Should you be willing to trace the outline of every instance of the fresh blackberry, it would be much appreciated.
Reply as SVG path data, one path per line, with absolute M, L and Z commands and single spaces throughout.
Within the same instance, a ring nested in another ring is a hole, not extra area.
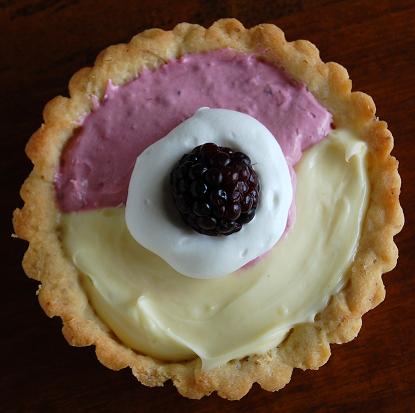
M 260 186 L 259 181 L 248 156 L 241 152 L 235 152 L 230 148 L 218 146 L 212 143 L 207 143 L 196 147 L 189 153 L 184 155 L 175 166 L 170 175 L 171 189 L 174 201 L 184 221 L 199 233 L 213 236 L 222 235 L 229 235 L 240 230 L 243 224 L 250 222 L 254 217 L 260 194 Z

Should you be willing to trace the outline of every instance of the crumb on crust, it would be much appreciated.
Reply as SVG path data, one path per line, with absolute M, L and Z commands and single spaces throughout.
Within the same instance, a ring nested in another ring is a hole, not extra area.
M 37 292 L 40 304 L 49 317 L 58 316 L 62 318 L 64 336 L 72 346 L 95 346 L 97 357 L 102 364 L 114 370 L 130 367 L 135 377 L 146 386 L 161 386 L 170 378 L 183 396 L 197 399 L 216 391 L 221 397 L 234 400 L 243 397 L 255 382 L 268 391 L 278 391 L 290 381 L 293 368 L 317 369 L 330 358 L 330 343 L 344 343 L 356 337 L 362 324 L 361 316 L 384 300 L 385 291 L 381 276 L 396 265 L 398 252 L 392 238 L 403 226 L 403 214 L 399 204 L 400 178 L 397 171 L 398 163 L 390 154 L 393 147 L 393 138 L 386 123 L 375 118 L 375 105 L 371 97 L 361 92 L 352 92 L 352 83 L 345 68 L 334 62 L 324 63 L 320 60 L 318 49 L 310 42 L 303 40 L 287 42 L 282 31 L 274 25 L 264 24 L 247 29 L 236 19 L 221 19 L 206 29 L 198 25 L 183 23 L 178 25 L 171 31 L 151 29 L 138 34 L 127 44 L 110 46 L 99 54 L 93 67 L 83 68 L 73 75 L 69 83 L 69 98 L 57 96 L 48 103 L 43 112 L 44 123 L 32 136 L 26 147 L 27 154 L 35 166 L 22 187 L 21 196 L 25 202 L 24 208 L 14 210 L 13 222 L 17 237 L 29 241 L 29 247 L 23 259 L 23 267 L 28 276 L 40 282 Z M 222 366 L 208 371 L 202 371 L 200 359 L 178 363 L 168 363 L 137 353 L 121 343 L 95 314 L 82 287 L 78 271 L 63 252 L 58 234 L 60 214 L 55 205 L 53 181 L 62 149 L 80 120 L 92 111 L 92 96 L 103 97 L 107 81 L 111 79 L 114 84 L 121 85 L 135 78 L 143 69 L 154 69 L 168 61 L 190 53 L 209 51 L 227 47 L 243 52 L 255 53 L 268 62 L 282 67 L 295 79 L 304 83 L 322 105 L 332 113 L 336 127 L 347 126 L 368 144 L 368 171 L 371 193 L 358 250 L 350 270 L 347 284 L 316 317 L 314 323 L 305 323 L 293 327 L 288 336 L 279 346 L 262 355 L 253 355 L 240 360 L 233 360 Z

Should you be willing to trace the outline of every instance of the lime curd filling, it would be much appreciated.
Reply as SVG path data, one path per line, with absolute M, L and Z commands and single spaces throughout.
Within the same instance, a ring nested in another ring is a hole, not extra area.
M 281 343 L 291 328 L 299 323 L 311 322 L 319 311 L 325 307 L 330 297 L 345 285 L 349 268 L 356 251 L 367 204 L 369 188 L 365 162 L 366 145 L 347 130 L 339 129 L 331 132 L 328 137 L 305 152 L 296 167 L 297 187 L 295 196 L 297 208 L 296 220 L 287 236 L 281 240 L 258 262 L 218 279 L 201 280 L 189 278 L 177 272 L 160 258 L 138 244 L 131 236 L 125 224 L 125 207 L 120 207 L 62 214 L 62 230 L 64 246 L 72 260 L 83 275 L 84 284 L 96 312 L 124 343 L 134 349 L 157 358 L 172 361 L 184 360 L 199 356 L 205 369 L 213 368 L 233 359 L 264 352 Z

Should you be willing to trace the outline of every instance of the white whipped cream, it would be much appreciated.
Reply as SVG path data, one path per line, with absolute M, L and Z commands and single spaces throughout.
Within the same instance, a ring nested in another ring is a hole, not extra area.
M 126 224 L 132 236 L 138 243 L 159 256 L 179 273 L 195 278 L 213 278 L 223 276 L 233 272 L 268 251 L 279 240 L 285 229 L 293 194 L 289 169 L 281 149 L 276 139 L 266 127 L 251 116 L 233 110 L 201 108 L 193 116 L 182 123 L 163 138 L 146 149 L 137 159 L 130 182 L 126 207 Z M 197 146 L 210 142 L 246 153 L 250 158 L 261 183 L 261 193 L 255 217 L 250 223 L 244 225 L 240 231 L 229 236 L 213 237 L 199 234 L 183 223 L 173 202 L 169 186 L 170 171 L 180 158 Z

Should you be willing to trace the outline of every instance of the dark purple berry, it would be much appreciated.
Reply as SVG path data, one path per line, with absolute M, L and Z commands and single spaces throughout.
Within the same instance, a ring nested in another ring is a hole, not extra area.
M 214 155 L 211 161 L 212 165 L 222 168 L 227 166 L 231 161 L 230 156 L 228 153 L 224 152 L 219 152 L 215 155 Z
M 238 181 L 236 185 L 236 189 L 241 193 L 241 195 L 245 194 L 248 190 L 249 189 L 248 185 L 244 182 L 242 181 Z
M 196 163 L 189 168 L 189 170 L 188 174 L 189 178 L 193 180 L 201 177 L 207 170 L 207 169 L 204 165 L 200 163 Z
M 225 214 L 225 218 L 231 221 L 236 221 L 239 217 L 241 214 L 241 207 L 239 203 L 235 203 L 228 205 L 226 208 Z
M 184 196 L 180 195 L 176 198 L 176 204 L 179 209 L 180 210 L 184 212 L 182 213 L 188 213 L 192 210 L 191 209 Z
M 222 218 L 224 215 L 226 211 L 226 207 L 224 206 L 214 206 L 212 209 L 212 215 L 216 218 Z
M 197 156 L 196 156 L 193 154 L 186 154 L 188 155 L 184 155 L 182 158 L 183 163 L 188 162 L 190 163 L 185 166 L 190 166 L 194 164 L 195 161 L 197 161 Z
M 198 200 L 194 202 L 193 207 L 193 212 L 198 216 L 209 216 L 211 212 L 211 207 L 209 203 L 202 201 Z
M 175 170 L 175 176 L 179 179 L 184 178 L 187 174 L 187 168 L 183 165 L 180 166 L 180 167 Z
M 212 143 L 206 143 L 195 148 L 189 153 L 184 155 L 171 172 L 170 181 L 172 193 L 176 206 L 185 222 L 198 232 L 208 235 L 229 235 L 240 230 L 243 224 L 250 222 L 254 217 L 258 202 L 260 191 L 259 181 L 248 156 L 241 152 L 234 152 L 231 148 L 220 147 Z
M 236 184 L 238 181 L 239 176 L 238 172 L 234 171 L 233 170 L 229 168 L 225 168 L 223 175 L 224 184 L 228 186 L 231 185 Z
M 248 181 L 249 178 L 251 174 L 250 175 L 249 167 L 246 165 L 241 164 L 243 165 L 238 164 L 235 169 L 239 172 L 238 173 L 239 180 L 241 180 L 245 182 Z
M 234 152 L 233 157 L 233 159 L 243 163 L 248 166 L 251 166 L 251 161 L 249 157 L 243 153 L 241 152 Z
M 217 152 L 217 147 L 215 144 L 211 143 L 206 143 L 208 144 L 205 144 L 195 148 L 196 149 L 196 153 L 199 152 L 199 154 L 204 161 L 208 160 L 212 158 Z
M 183 193 L 187 191 L 188 187 L 187 182 L 183 179 L 181 179 L 178 183 L 177 187 L 178 191 L 178 192 Z
M 197 223 L 201 230 L 210 231 L 214 230 L 217 224 L 217 220 L 215 218 L 211 217 L 200 217 L 197 219 Z
M 211 203 L 215 206 L 219 206 L 226 205 L 228 196 L 226 191 L 222 189 L 215 189 L 211 191 L 210 198 Z
M 240 222 L 243 224 L 250 222 L 254 217 L 255 213 L 255 210 L 251 209 L 249 212 L 242 214 L 241 214 L 240 218 Z
M 186 222 L 193 228 L 197 228 L 197 216 L 191 213 L 186 215 Z
M 241 192 L 237 189 L 239 188 L 235 188 L 232 193 L 231 196 L 232 201 L 235 202 L 239 202 L 241 198 Z
M 246 195 L 241 202 L 241 211 L 244 213 L 248 212 L 252 207 L 253 205 L 253 199 L 252 195 Z
M 218 230 L 221 235 L 229 235 L 240 230 L 242 226 L 243 225 L 234 221 L 229 221 L 221 220 L 218 226 Z
M 205 182 L 202 181 L 204 180 L 196 180 L 198 181 L 193 181 L 190 186 L 190 191 L 194 198 L 198 198 L 199 199 L 203 197 L 207 192 L 208 191 L 208 187 Z
M 216 185 L 217 186 L 221 183 L 223 179 L 223 175 L 220 169 L 213 167 L 209 169 L 208 170 L 206 174 L 206 179 L 208 183 L 214 186 Z

